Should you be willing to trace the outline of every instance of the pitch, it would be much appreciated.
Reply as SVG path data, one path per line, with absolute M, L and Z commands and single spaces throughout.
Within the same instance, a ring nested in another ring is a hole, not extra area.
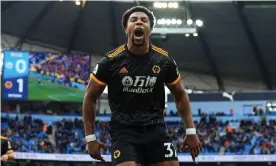
M 61 101 L 65 101 L 82 102 L 84 94 L 84 90 L 76 89 L 78 88 L 69 87 L 55 83 L 50 82 L 48 79 L 44 78 L 41 79 L 41 83 L 39 84 L 38 85 L 36 77 L 30 76 L 29 78 L 29 82 L 28 86 L 29 92 L 28 97 L 29 95 L 29 100 L 48 100 Z

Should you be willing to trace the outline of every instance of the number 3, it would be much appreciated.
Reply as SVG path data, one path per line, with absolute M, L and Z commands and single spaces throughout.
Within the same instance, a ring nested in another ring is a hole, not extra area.
M 174 154 L 175 153 L 175 157 L 177 157 L 177 155 L 176 151 L 174 152 L 172 148 L 171 147 L 173 146 L 172 143 L 164 143 L 164 147 L 165 146 L 168 148 L 166 150 L 169 152 L 166 154 L 165 155 L 166 158 L 169 158 L 173 156 Z

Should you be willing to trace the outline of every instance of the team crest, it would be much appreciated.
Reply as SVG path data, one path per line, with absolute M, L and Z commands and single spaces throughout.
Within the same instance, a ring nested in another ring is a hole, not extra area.
M 157 74 L 160 73 L 161 70 L 159 66 L 158 65 L 154 65 L 152 69 L 153 73 Z
M 120 157 L 120 151 L 118 150 L 116 150 L 113 155 L 114 157 L 114 159 L 116 159 Z
M 5 83 L 5 87 L 8 89 L 12 88 L 13 85 L 11 81 L 6 81 Z

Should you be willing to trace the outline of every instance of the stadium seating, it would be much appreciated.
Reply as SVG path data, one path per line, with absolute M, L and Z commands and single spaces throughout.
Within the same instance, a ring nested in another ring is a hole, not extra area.
M 215 116 L 205 116 L 207 115 L 201 117 L 199 121 L 195 121 L 204 150 L 203 154 L 208 155 L 212 154 L 229 155 L 234 154 L 238 155 L 249 154 L 276 154 L 276 120 L 266 120 L 264 116 L 262 120 L 257 122 L 250 120 L 240 120 L 235 122 L 223 121 L 217 120 Z M 1 129 L 2 133 L 12 134 L 10 136 L 11 143 L 15 150 L 21 152 L 57 153 L 76 154 L 81 154 L 86 153 L 86 146 L 84 138 L 83 121 L 78 119 L 73 120 L 69 119 L 65 119 L 51 122 L 51 124 L 44 123 L 42 119 L 36 119 L 31 116 L 26 116 L 22 118 L 16 117 L 2 116 L 1 121 Z M 183 141 L 185 134 L 182 123 L 170 121 L 166 123 L 167 129 L 178 151 Z M 110 154 L 110 148 L 111 144 L 108 131 L 109 131 L 109 123 L 102 121 L 96 121 L 96 134 L 100 141 L 104 143 L 109 149 L 102 154 Z M 185 149 L 184 154 L 189 153 Z

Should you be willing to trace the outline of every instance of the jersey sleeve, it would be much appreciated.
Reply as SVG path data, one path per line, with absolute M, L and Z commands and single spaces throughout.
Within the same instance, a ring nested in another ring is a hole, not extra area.
M 107 58 L 105 57 L 98 62 L 90 76 L 90 78 L 94 80 L 96 82 L 101 85 L 107 85 L 109 80 L 109 62 Z
M 180 79 L 181 77 L 179 72 L 178 67 L 175 61 L 171 58 L 169 58 L 167 64 L 167 70 L 165 78 L 165 83 L 168 85 L 173 85 L 177 83 Z

